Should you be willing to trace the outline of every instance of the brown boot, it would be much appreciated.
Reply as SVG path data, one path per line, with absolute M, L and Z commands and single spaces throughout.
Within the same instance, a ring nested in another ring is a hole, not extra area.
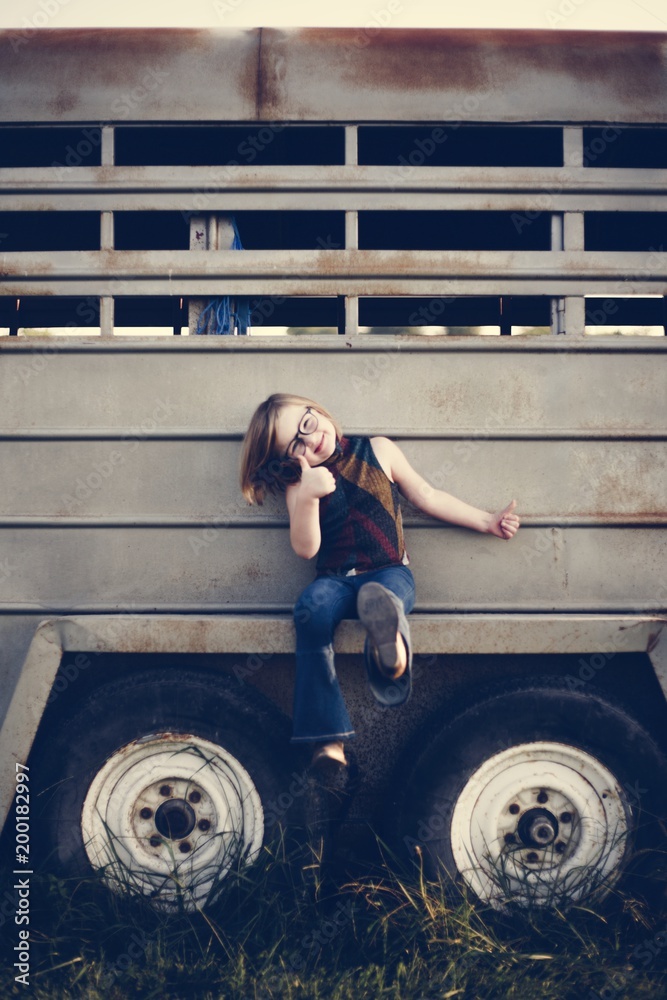
M 396 680 L 402 676 L 407 666 L 407 651 L 398 628 L 399 618 L 395 602 L 387 589 L 374 581 L 365 585 L 360 589 L 357 600 L 357 611 L 360 619 L 365 626 L 378 668 L 383 675 L 391 680 Z

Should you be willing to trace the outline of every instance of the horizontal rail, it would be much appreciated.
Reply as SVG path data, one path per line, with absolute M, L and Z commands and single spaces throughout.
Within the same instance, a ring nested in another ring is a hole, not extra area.
M 667 429 L 657 430 L 645 428 L 613 430 L 602 428 L 542 428 L 526 427 L 489 429 L 477 427 L 463 428 L 447 427 L 435 430 L 417 430 L 367 426 L 363 428 L 349 428 L 348 435 L 390 436 L 392 440 L 479 441 L 588 441 L 592 440 L 611 441 L 661 441 L 667 438 Z M 136 428 L 43 428 L 0 429 L 0 441 L 134 441 L 138 436 L 147 441 L 231 441 L 240 442 L 245 434 L 245 429 L 223 431 L 210 428 L 178 428 L 151 430 L 147 435 Z
M 221 517 L 214 515 L 207 519 L 145 516 L 118 517 L 90 516 L 86 517 L 66 516 L 38 516 L 0 515 L 0 529 L 31 528 L 83 529 L 122 528 L 142 529 L 147 528 L 196 529 L 215 528 L 234 529 L 289 528 L 289 520 L 282 516 L 263 516 L 249 512 L 244 515 Z M 537 527 L 580 528 L 598 527 L 607 528 L 662 528 L 667 526 L 667 514 L 611 514 L 547 517 L 522 515 L 522 528 L 527 529 Z M 404 526 L 411 528 L 435 528 L 441 530 L 456 529 L 456 525 L 444 524 L 439 520 L 411 514 L 406 511 L 403 518 Z
M 305 250 L 192 252 L 188 250 L 101 251 L 15 252 L 0 255 L 0 293 L 5 295 L 130 296 L 167 295 L 238 295 L 291 296 L 382 295 L 431 296 L 516 294 L 521 295 L 652 294 L 667 295 L 667 252 L 503 251 Z
M 273 166 L 247 167 L 223 165 L 183 167 L 179 166 L 135 166 L 0 168 L 0 211 L 74 210 L 83 211 L 175 210 L 188 211 L 284 210 L 411 210 L 581 211 L 667 211 L 667 170 L 566 167 L 414 167 L 405 159 L 405 165 Z
M 573 653 L 596 652 L 616 633 L 616 651 L 645 651 L 655 635 L 667 622 L 664 616 L 657 614 L 593 614 L 563 615 L 548 613 L 500 615 L 455 613 L 450 615 L 410 615 L 414 647 L 417 652 L 465 653 L 473 651 L 496 653 L 506 651 L 532 653 L 562 652 L 564 648 Z M 277 619 L 258 614 L 237 617 L 232 615 L 196 622 L 186 618 L 179 621 L 158 615 L 137 618 L 122 612 L 105 620 L 78 616 L 70 620 L 41 623 L 40 631 L 60 634 L 62 651 L 91 651 L 164 652 L 166 648 L 173 652 L 294 652 L 294 635 L 292 618 Z M 338 629 L 334 644 L 336 651 L 354 654 L 361 652 L 365 630 L 358 621 L 345 620 Z M 510 625 L 515 626 L 508 640 Z
M 153 602 L 103 602 L 94 603 L 0 602 L 0 616 L 31 615 L 51 616 L 80 615 L 162 615 L 173 614 L 189 616 L 211 615 L 224 617 L 228 615 L 254 616 L 285 615 L 291 620 L 295 602 L 281 602 L 263 601 L 226 603 L 207 601 L 176 603 L 171 601 Z M 462 612 L 460 602 L 450 601 L 435 602 L 418 601 L 410 617 L 410 622 L 417 616 L 429 617 L 438 615 L 459 616 L 473 622 L 476 615 L 523 617 L 527 620 L 542 615 L 552 615 L 566 621 L 577 615 L 596 615 L 629 617 L 627 603 L 623 605 L 591 598 L 584 601 L 569 601 L 554 613 L 554 601 L 524 600 L 519 603 L 483 602 L 466 604 L 466 611 Z M 667 609 L 656 607 L 655 599 L 647 598 L 641 613 L 650 614 L 655 609 L 656 615 L 667 615 Z M 478 652 L 477 648 L 469 648 L 466 652 Z M 489 652 L 498 652 L 497 647 Z M 639 606 L 635 600 L 633 607 Z
M 213 353 L 226 352 L 255 352 L 272 354 L 293 353 L 300 355 L 348 353 L 352 350 L 362 354 L 454 353 L 458 354 L 515 352 L 521 354 L 555 354 L 562 355 L 579 352 L 601 354 L 661 354 L 667 351 L 667 338 L 654 336 L 639 336 L 597 335 L 578 338 L 547 333 L 537 336 L 495 336 L 398 334 L 394 335 L 361 335 L 350 339 L 335 335 L 264 336 L 260 335 L 246 337 L 204 336 L 172 337 L 122 336 L 106 339 L 96 335 L 0 337 L 0 351 L 35 356 L 35 362 L 61 354 L 132 353 L 171 354 L 175 352 Z M 74 432 L 86 436 L 88 431 L 83 428 Z

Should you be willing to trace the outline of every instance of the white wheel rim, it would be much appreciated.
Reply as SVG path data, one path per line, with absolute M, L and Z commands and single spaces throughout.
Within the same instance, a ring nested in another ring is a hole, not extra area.
M 630 826 L 630 809 L 626 798 L 612 773 L 595 757 L 573 746 L 552 742 L 535 742 L 512 747 L 491 757 L 471 776 L 457 800 L 452 814 L 451 843 L 457 870 L 479 898 L 499 908 L 512 901 L 523 904 L 560 905 L 605 892 L 618 875 L 627 849 L 627 837 Z
M 150 896 L 158 906 L 191 910 L 202 906 L 235 864 L 252 862 L 262 847 L 265 822 L 260 797 L 250 775 L 236 758 L 221 747 L 201 737 L 183 734 L 161 733 L 142 738 L 117 750 L 96 774 L 85 797 L 81 819 L 83 842 L 90 862 L 95 869 L 103 872 L 108 885 L 116 892 L 134 891 Z

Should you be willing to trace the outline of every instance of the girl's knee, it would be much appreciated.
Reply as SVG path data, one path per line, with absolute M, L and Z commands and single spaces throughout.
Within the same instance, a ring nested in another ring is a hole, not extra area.
M 332 624 L 331 608 L 324 604 L 315 603 L 301 597 L 295 606 L 294 611 L 294 622 L 298 634 L 321 634 L 325 636 L 331 632 Z
M 310 641 L 318 640 L 317 644 L 329 642 L 345 604 L 345 597 L 340 589 L 327 580 L 317 580 L 302 593 L 294 608 L 294 619 L 297 635 L 308 636 Z

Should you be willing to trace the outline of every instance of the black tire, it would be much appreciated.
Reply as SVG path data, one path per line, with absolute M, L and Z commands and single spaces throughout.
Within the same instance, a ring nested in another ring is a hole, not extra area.
M 307 761 L 289 745 L 290 721 L 260 694 L 222 674 L 175 669 L 143 671 L 100 686 L 79 705 L 73 717 L 47 726 L 34 753 L 31 772 L 39 780 L 43 842 L 51 852 L 50 868 L 68 877 L 103 873 L 110 888 L 149 896 L 162 908 L 192 908 L 213 900 L 230 870 L 256 857 L 262 846 L 279 841 L 306 864 L 312 863 L 310 846 L 319 851 L 326 828 L 325 801 L 308 773 Z
M 481 900 L 500 908 L 508 902 L 563 906 L 576 901 L 605 898 L 613 885 L 650 896 L 659 886 L 660 849 L 665 847 L 661 821 L 667 814 L 667 758 L 654 740 L 622 706 L 613 704 L 594 691 L 572 691 L 558 678 L 522 679 L 489 689 L 438 728 L 398 774 L 393 786 L 398 792 L 391 806 L 390 835 L 398 854 L 420 861 L 428 878 L 445 877 L 453 885 L 465 885 Z

